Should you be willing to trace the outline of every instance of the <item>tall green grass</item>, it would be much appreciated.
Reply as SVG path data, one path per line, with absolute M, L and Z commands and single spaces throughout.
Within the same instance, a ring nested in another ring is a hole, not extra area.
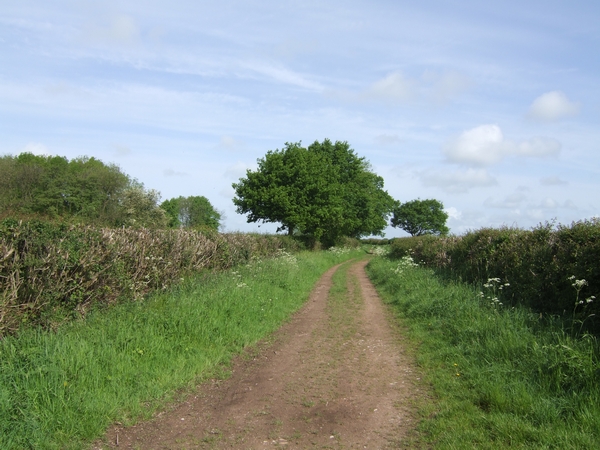
M 441 281 L 431 270 L 413 266 L 409 257 L 399 260 L 376 258 L 368 265 L 368 273 L 385 301 L 394 307 L 402 323 L 406 325 L 413 343 L 417 346 L 416 357 L 424 376 L 435 392 L 435 401 L 422 403 L 422 421 L 419 427 L 419 437 L 410 446 L 444 448 L 517 448 L 600 449 L 600 391 L 599 346 L 595 337 L 588 334 L 576 338 L 557 321 L 540 320 L 540 315 L 522 307 L 507 307 L 491 286 L 480 290 L 465 284 Z
M 221 272 L 183 281 L 176 287 L 141 301 L 117 305 L 104 311 L 95 311 L 84 321 L 68 323 L 53 333 L 37 330 L 25 330 L 17 336 L 9 336 L 0 341 L 0 449 L 57 449 L 80 448 L 101 436 L 106 428 L 115 421 L 128 424 L 149 416 L 158 408 L 208 377 L 222 375 L 224 365 L 245 347 L 253 344 L 274 330 L 305 302 L 314 284 L 326 269 L 339 262 L 364 253 L 356 250 L 352 252 L 332 251 L 291 255 L 282 251 L 277 259 L 252 262 L 233 271 Z

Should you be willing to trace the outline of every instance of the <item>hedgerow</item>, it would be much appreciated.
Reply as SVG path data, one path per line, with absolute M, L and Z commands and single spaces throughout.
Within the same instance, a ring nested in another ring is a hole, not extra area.
M 496 229 L 485 228 L 467 233 L 463 236 L 406 238 L 393 240 L 391 254 L 400 257 L 410 254 L 415 260 L 436 269 L 447 277 L 479 285 L 487 284 L 490 279 L 499 279 L 504 285 L 502 295 L 505 305 L 525 305 L 540 313 L 556 316 L 569 316 L 577 322 L 586 321 L 584 329 L 600 332 L 600 300 L 596 301 L 594 297 L 600 294 L 600 220 L 594 219 L 575 222 L 568 226 L 546 223 L 529 230 L 505 227 Z
M 153 290 L 165 289 L 186 275 L 208 269 L 226 269 L 260 257 L 275 255 L 279 249 L 297 250 L 298 244 L 287 237 L 234 233 L 222 234 L 180 230 L 159 230 L 123 228 L 115 229 L 35 221 L 24 222 L 7 219 L 0 223 L 0 337 L 26 326 L 56 327 L 66 320 L 85 315 L 90 308 L 109 305 L 122 300 L 138 299 Z

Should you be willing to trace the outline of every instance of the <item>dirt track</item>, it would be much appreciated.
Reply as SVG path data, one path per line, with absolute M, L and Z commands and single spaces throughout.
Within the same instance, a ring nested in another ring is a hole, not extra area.
M 364 271 L 367 261 L 360 261 L 347 268 L 347 289 L 331 291 L 332 277 L 337 270 L 345 271 L 347 267 L 334 267 L 321 278 L 305 307 L 300 311 L 266 343 L 254 350 L 253 357 L 239 358 L 234 365 L 231 379 L 202 385 L 196 394 L 183 403 L 147 422 L 125 429 L 116 427 L 108 432 L 106 448 L 126 448 L 152 449 L 233 448 L 237 449 L 304 448 L 349 448 L 374 449 L 402 447 L 403 438 L 414 428 L 413 397 L 419 395 L 413 361 L 402 350 L 400 332 L 389 324 L 387 313 Z

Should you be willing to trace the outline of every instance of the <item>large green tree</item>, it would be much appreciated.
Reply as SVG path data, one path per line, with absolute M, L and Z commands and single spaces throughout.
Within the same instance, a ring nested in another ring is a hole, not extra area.
M 186 227 L 187 228 L 206 228 L 214 230 L 218 230 L 220 225 L 221 215 L 213 206 L 205 196 L 194 196 L 184 197 L 180 197 L 167 200 L 160 205 L 166 212 L 169 219 L 168 225 L 172 228 Z
M 311 236 L 327 245 L 333 245 L 341 236 L 358 237 L 373 234 L 380 234 L 387 224 L 386 220 L 395 202 L 383 189 L 383 179 L 372 172 L 369 163 L 363 158 L 357 156 L 347 142 L 332 142 L 327 139 L 320 143 L 316 141 L 305 149 L 300 143 L 287 143 L 283 149 L 268 152 L 264 157 L 258 160 L 258 169 L 254 171 L 248 170 L 245 177 L 233 184 L 236 196 L 233 200 L 239 214 L 248 214 L 248 222 L 272 222 L 281 224 L 278 231 L 286 230 L 289 235 L 297 233 Z
M 446 223 L 448 215 L 444 210 L 443 202 L 433 199 L 422 200 L 418 199 L 401 204 L 397 204 L 393 211 L 393 215 L 391 221 L 391 225 L 405 230 L 413 236 L 426 235 L 424 234 L 446 235 L 449 231 Z

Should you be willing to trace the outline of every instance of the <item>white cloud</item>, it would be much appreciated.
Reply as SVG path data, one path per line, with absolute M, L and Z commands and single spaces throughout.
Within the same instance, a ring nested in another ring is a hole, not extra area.
M 564 209 L 577 210 L 579 209 L 576 205 L 572 200 L 567 200 L 562 203 L 553 198 L 546 197 L 537 204 L 529 204 L 530 212 L 535 211 L 537 215 L 539 211 L 540 212 L 554 211 L 560 209 Z
M 520 142 L 513 151 L 513 155 L 520 156 L 538 157 L 557 156 L 561 149 L 561 143 L 554 139 L 543 137 L 535 137 L 528 140 Z
M 114 145 L 116 152 L 117 155 L 120 156 L 124 156 L 128 155 L 132 153 L 132 150 L 128 147 L 123 145 L 117 144 L 115 145 Z
M 526 198 L 526 196 L 521 192 L 517 192 L 507 196 L 504 200 L 496 200 L 490 197 L 487 198 L 484 202 L 484 206 L 495 208 L 510 209 L 515 209 L 519 207 Z
M 239 161 L 237 163 L 227 168 L 224 174 L 224 176 L 230 179 L 235 179 L 236 181 L 240 178 L 245 177 L 247 170 L 252 168 L 243 162 Z
M 188 174 L 184 172 L 175 171 L 175 170 L 168 168 L 163 171 L 164 176 L 167 177 L 176 177 L 187 176 Z
M 369 87 L 364 94 L 364 98 L 382 101 L 391 104 L 404 103 L 415 98 L 418 85 L 416 81 L 405 77 L 401 72 L 395 72 L 376 82 Z
M 432 100 L 439 103 L 444 103 L 468 90 L 473 83 L 469 78 L 464 75 L 454 71 L 439 74 L 428 71 L 423 76 L 424 81 L 431 84 L 430 91 Z
M 499 162 L 506 150 L 506 146 L 501 129 L 496 125 L 482 125 L 470 130 L 465 131 L 455 140 L 447 144 L 443 150 L 449 160 L 453 162 L 464 163 L 475 165 L 487 165 Z
M 549 177 L 544 177 L 540 179 L 540 183 L 543 185 L 548 186 L 556 185 L 556 186 L 560 185 L 564 185 L 568 184 L 568 182 L 561 179 L 560 177 L 556 176 L 547 176 Z
M 465 171 L 454 171 L 454 172 L 434 170 L 428 170 L 424 171 L 419 174 L 422 184 L 427 187 L 437 187 L 449 193 L 463 193 L 468 192 L 471 188 L 492 186 L 497 184 L 497 180 L 484 169 L 476 169 L 470 168 Z
M 42 156 L 47 156 L 51 155 L 50 151 L 44 144 L 31 142 L 19 150 L 18 153 L 31 153 L 35 155 Z
M 387 135 L 389 134 L 383 134 L 375 137 L 375 142 L 380 145 L 390 145 L 400 143 L 403 141 L 395 134 Z
M 539 208 L 544 209 L 556 209 L 559 205 L 557 201 L 551 198 L 547 197 L 548 198 L 543 199 L 539 206 Z
M 570 101 L 564 93 L 560 91 L 553 91 L 544 94 L 534 100 L 529 109 L 528 116 L 534 119 L 545 121 L 555 121 L 563 118 L 577 115 L 580 110 L 580 103 Z
M 464 132 L 457 138 L 450 141 L 444 146 L 443 151 L 447 158 L 451 162 L 475 166 L 484 166 L 494 164 L 509 156 L 541 157 L 558 155 L 562 146 L 557 140 L 544 137 L 536 137 L 517 143 L 510 140 L 506 140 L 499 126 L 494 124 L 484 124 Z
M 234 198 L 235 194 L 235 190 L 230 186 L 226 186 L 219 191 L 219 195 L 222 197 L 224 197 L 230 199 Z
M 367 103 L 372 102 L 385 104 L 389 106 L 394 106 L 410 104 L 418 104 L 426 106 L 440 106 L 458 96 L 470 88 L 474 84 L 470 78 L 456 71 L 437 72 L 427 69 L 420 77 L 411 77 L 406 75 L 401 71 L 394 71 L 379 79 L 360 91 L 328 89 L 323 93 L 328 97 L 350 103 Z
M 542 202 L 541 207 L 547 209 L 554 209 L 558 208 L 559 205 L 557 201 L 552 198 L 548 197 L 546 197 Z
M 527 217 L 531 220 L 540 221 L 546 218 L 546 217 L 543 210 L 538 208 L 535 208 L 528 210 L 525 212 Z
M 103 26 L 92 26 L 87 30 L 86 35 L 92 42 L 97 42 L 107 44 L 130 45 L 140 42 L 140 30 L 137 24 L 133 18 L 127 15 L 120 14 L 112 17 L 107 25 Z
M 450 219 L 459 220 L 462 216 L 462 212 L 460 212 L 457 208 L 453 207 L 448 207 L 450 208 L 446 208 L 445 211 L 448 215 Z
M 243 146 L 242 142 L 237 140 L 230 136 L 226 135 L 222 136 L 221 137 L 218 146 L 218 148 L 230 151 L 240 150 Z
M 300 74 L 280 65 L 276 65 L 269 63 L 250 61 L 239 64 L 244 69 L 249 70 L 271 79 L 272 80 L 283 84 L 287 84 L 313 91 L 321 92 L 324 89 L 322 85 L 307 78 L 307 76 Z
M 293 58 L 299 55 L 310 55 L 315 53 L 319 49 L 320 45 L 319 41 L 316 39 L 306 39 L 303 35 L 302 39 L 294 39 L 288 38 L 276 44 L 271 53 L 278 58 Z

